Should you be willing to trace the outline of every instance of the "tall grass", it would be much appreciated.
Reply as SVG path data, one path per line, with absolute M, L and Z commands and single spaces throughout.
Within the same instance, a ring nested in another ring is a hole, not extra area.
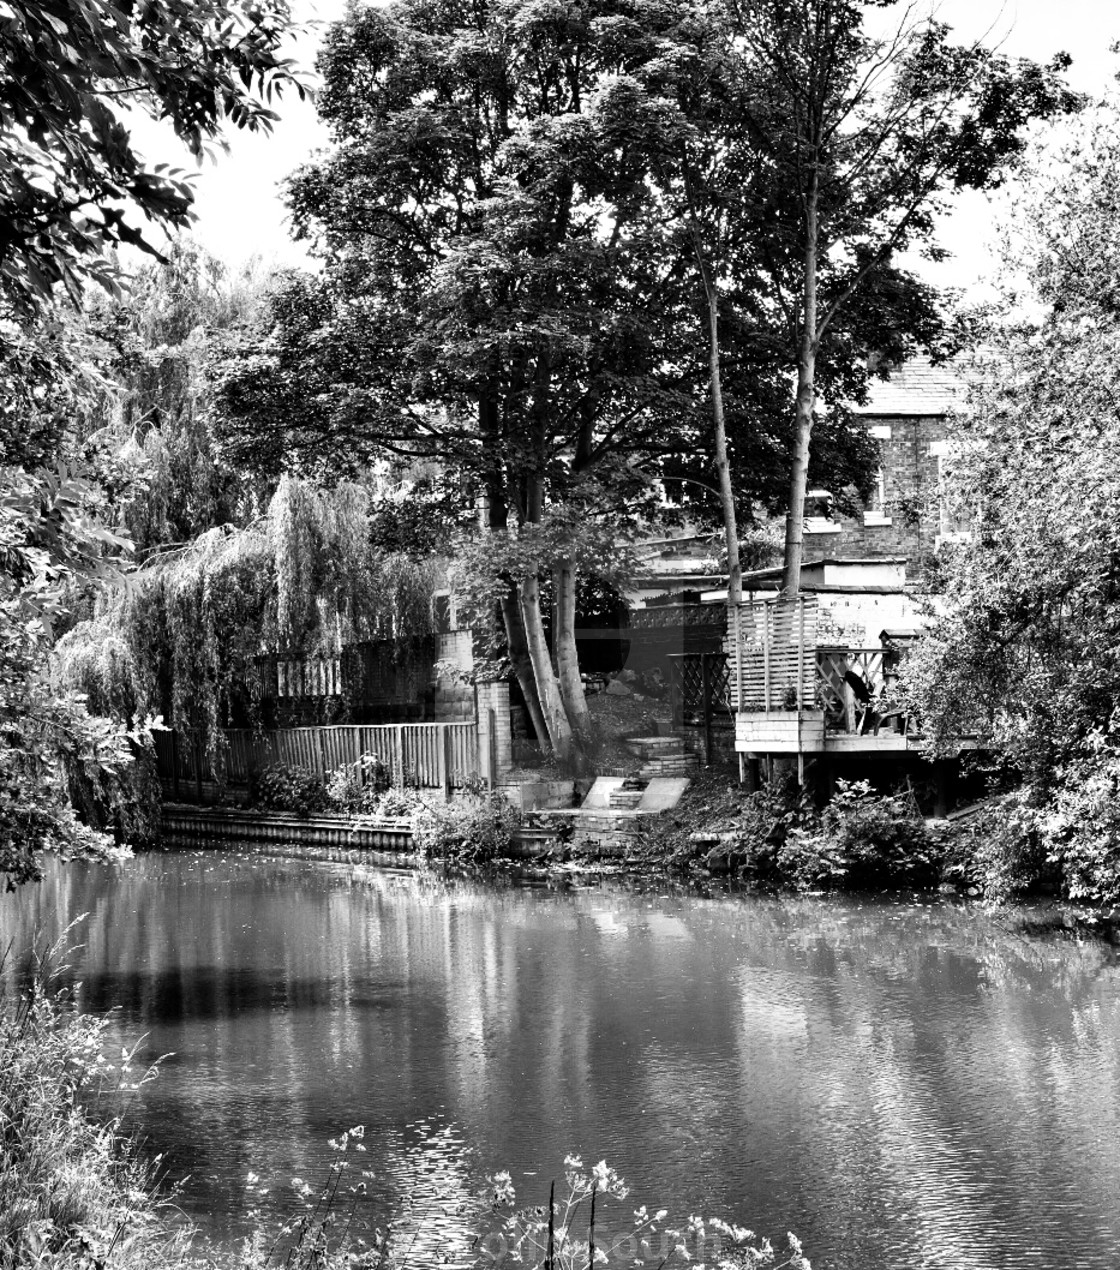
M 59 983 L 62 968 L 54 957 L 38 956 L 28 983 L 19 993 L 0 994 L 0 1269 L 46 1266 L 86 1270 L 109 1262 L 122 1269 L 179 1264 L 186 1248 L 186 1235 L 165 1219 L 165 1204 L 157 1198 L 153 1165 L 142 1163 L 110 1108 L 120 1108 L 120 1097 L 147 1077 L 134 1074 L 129 1053 L 113 1066 L 106 1060 L 106 1022 L 73 1012 Z

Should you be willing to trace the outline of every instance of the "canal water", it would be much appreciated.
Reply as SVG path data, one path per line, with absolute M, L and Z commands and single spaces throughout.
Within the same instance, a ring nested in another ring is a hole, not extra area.
M 294 1210 L 293 1176 L 317 1187 L 336 1157 L 327 1140 L 363 1124 L 368 1188 L 358 1218 L 393 1222 L 413 1245 L 412 1264 L 462 1263 L 471 1237 L 491 1228 L 477 1201 L 489 1173 L 508 1167 L 523 1201 L 543 1203 L 569 1152 L 611 1163 L 632 1185 L 628 1201 L 599 1211 L 601 1230 L 622 1233 L 635 1206 L 717 1215 L 777 1237 L 794 1230 L 817 1269 L 1045 1267 L 1111 1270 L 1120 1263 L 1120 965 L 1107 945 L 1024 934 L 1017 919 L 954 903 L 813 898 L 776 900 L 617 883 L 483 884 L 356 864 L 213 851 L 145 856 L 117 867 L 71 864 L 0 902 L 2 942 L 43 942 L 83 913 L 70 963 L 81 1009 L 111 1015 L 114 1045 L 143 1037 L 142 1056 L 166 1055 L 157 1078 L 134 1094 L 127 1115 L 181 1186 L 180 1206 L 215 1240 L 231 1247 L 256 1211 L 277 1221 Z

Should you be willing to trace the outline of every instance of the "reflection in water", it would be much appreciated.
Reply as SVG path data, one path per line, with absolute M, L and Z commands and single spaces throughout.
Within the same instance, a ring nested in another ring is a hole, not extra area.
M 950 905 L 715 897 L 616 886 L 496 888 L 341 862 L 201 852 L 144 857 L 116 869 L 73 864 L 0 904 L 0 938 L 22 945 L 86 911 L 73 971 L 81 1008 L 112 1015 L 122 1042 L 146 1032 L 145 1053 L 175 1053 L 137 1098 L 135 1114 L 154 1150 L 166 1152 L 186 1210 L 219 1240 L 238 1235 L 254 1203 L 275 1217 L 292 1211 L 291 1177 L 323 1180 L 333 1159 L 326 1141 L 350 1125 L 366 1125 L 369 1217 L 392 1222 L 423 1264 L 448 1256 L 460 1264 L 482 1218 L 477 1202 L 485 1174 L 509 1165 L 525 1202 L 542 1202 L 568 1151 L 610 1161 L 631 1182 L 634 1202 L 722 1215 L 774 1234 L 796 1230 L 818 1270 L 872 1267 L 1114 1267 L 1120 1233 L 1120 975 L 1107 947 L 1019 936 L 995 919 Z M 249 1192 L 250 1171 L 271 1184 L 264 1197 Z

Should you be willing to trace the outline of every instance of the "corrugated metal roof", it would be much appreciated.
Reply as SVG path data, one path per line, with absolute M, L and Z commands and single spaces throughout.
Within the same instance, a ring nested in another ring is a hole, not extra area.
M 854 413 L 866 416 L 901 415 L 912 416 L 943 415 L 964 405 L 966 389 L 965 383 L 949 364 L 933 365 L 927 356 L 916 356 L 901 366 L 893 368 L 889 379 L 883 380 L 874 375 L 870 378 L 868 404 L 854 407 Z

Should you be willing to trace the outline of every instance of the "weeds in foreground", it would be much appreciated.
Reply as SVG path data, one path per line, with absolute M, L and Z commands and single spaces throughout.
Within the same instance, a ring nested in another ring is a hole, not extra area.
M 15 999 L 0 999 L 0 1269 L 7 1270 L 31 1266 L 83 1270 L 105 1265 L 111 1256 L 114 1267 L 179 1265 L 186 1251 L 186 1237 L 163 1220 L 153 1178 L 159 1161 L 145 1166 L 122 1134 L 119 1119 L 121 1100 L 150 1078 L 152 1069 L 138 1073 L 133 1066 L 134 1048 L 113 1065 L 105 1057 L 107 1022 L 72 1012 L 58 980 L 64 968 L 57 960 L 60 944 L 35 959 L 30 985 Z M 112 1119 L 99 1118 L 97 1109 L 113 1103 L 118 1111 Z
M 505 1264 L 536 1270 L 592 1270 L 596 1265 L 671 1267 L 691 1266 L 692 1270 L 812 1270 L 798 1240 L 790 1233 L 781 1251 L 749 1230 L 715 1218 L 690 1217 L 685 1227 L 666 1226 L 667 1210 L 650 1211 L 644 1206 L 632 1211 L 620 1224 L 603 1217 L 602 1205 L 610 1199 L 624 1201 L 629 1190 L 618 1174 L 603 1161 L 587 1170 L 578 1156 L 565 1158 L 564 1190 L 558 1200 L 554 1182 L 547 1207 L 517 1208 L 515 1191 L 508 1171 L 491 1177 L 493 1211 L 509 1210 L 499 1228 L 480 1240 L 482 1254 L 493 1267 Z
M 156 1074 L 154 1067 L 138 1071 L 128 1050 L 115 1065 L 105 1058 L 107 1021 L 77 1014 L 59 983 L 64 967 L 56 958 L 61 943 L 35 961 L 28 986 L 16 997 L 0 998 L 0 1270 L 214 1270 L 215 1261 L 192 1248 L 192 1232 L 174 1220 L 168 1197 L 159 1194 L 155 1179 L 159 1160 L 146 1165 L 120 1127 L 121 1102 Z M 578 1157 L 567 1157 L 561 1197 L 554 1183 L 546 1207 L 518 1208 L 509 1173 L 496 1173 L 478 1207 L 481 1218 L 489 1206 L 499 1223 L 469 1248 L 447 1249 L 436 1258 L 426 1249 L 425 1260 L 462 1266 L 473 1263 L 490 1270 L 506 1266 L 537 1270 L 593 1270 L 596 1265 L 674 1267 L 688 1263 L 695 1270 L 812 1270 L 792 1234 L 782 1253 L 744 1229 L 719 1220 L 691 1218 L 682 1229 L 665 1226 L 666 1212 L 639 1209 L 612 1228 L 603 1218 L 603 1204 L 628 1196 L 621 1178 L 603 1162 L 586 1171 Z M 291 1179 L 298 1212 L 272 1232 L 254 1212 L 255 1231 L 235 1258 L 221 1261 L 245 1270 L 422 1270 L 413 1257 L 418 1232 L 361 1231 L 356 1220 L 372 1172 L 364 1167 L 365 1131 L 359 1124 L 329 1142 L 336 1155 L 325 1184 L 317 1191 L 301 1178 Z M 257 1175 L 248 1175 L 249 1189 L 264 1194 Z M 116 1108 L 114 1116 L 99 1115 L 108 1104 Z M 0 983 L 7 958 L 0 956 Z

